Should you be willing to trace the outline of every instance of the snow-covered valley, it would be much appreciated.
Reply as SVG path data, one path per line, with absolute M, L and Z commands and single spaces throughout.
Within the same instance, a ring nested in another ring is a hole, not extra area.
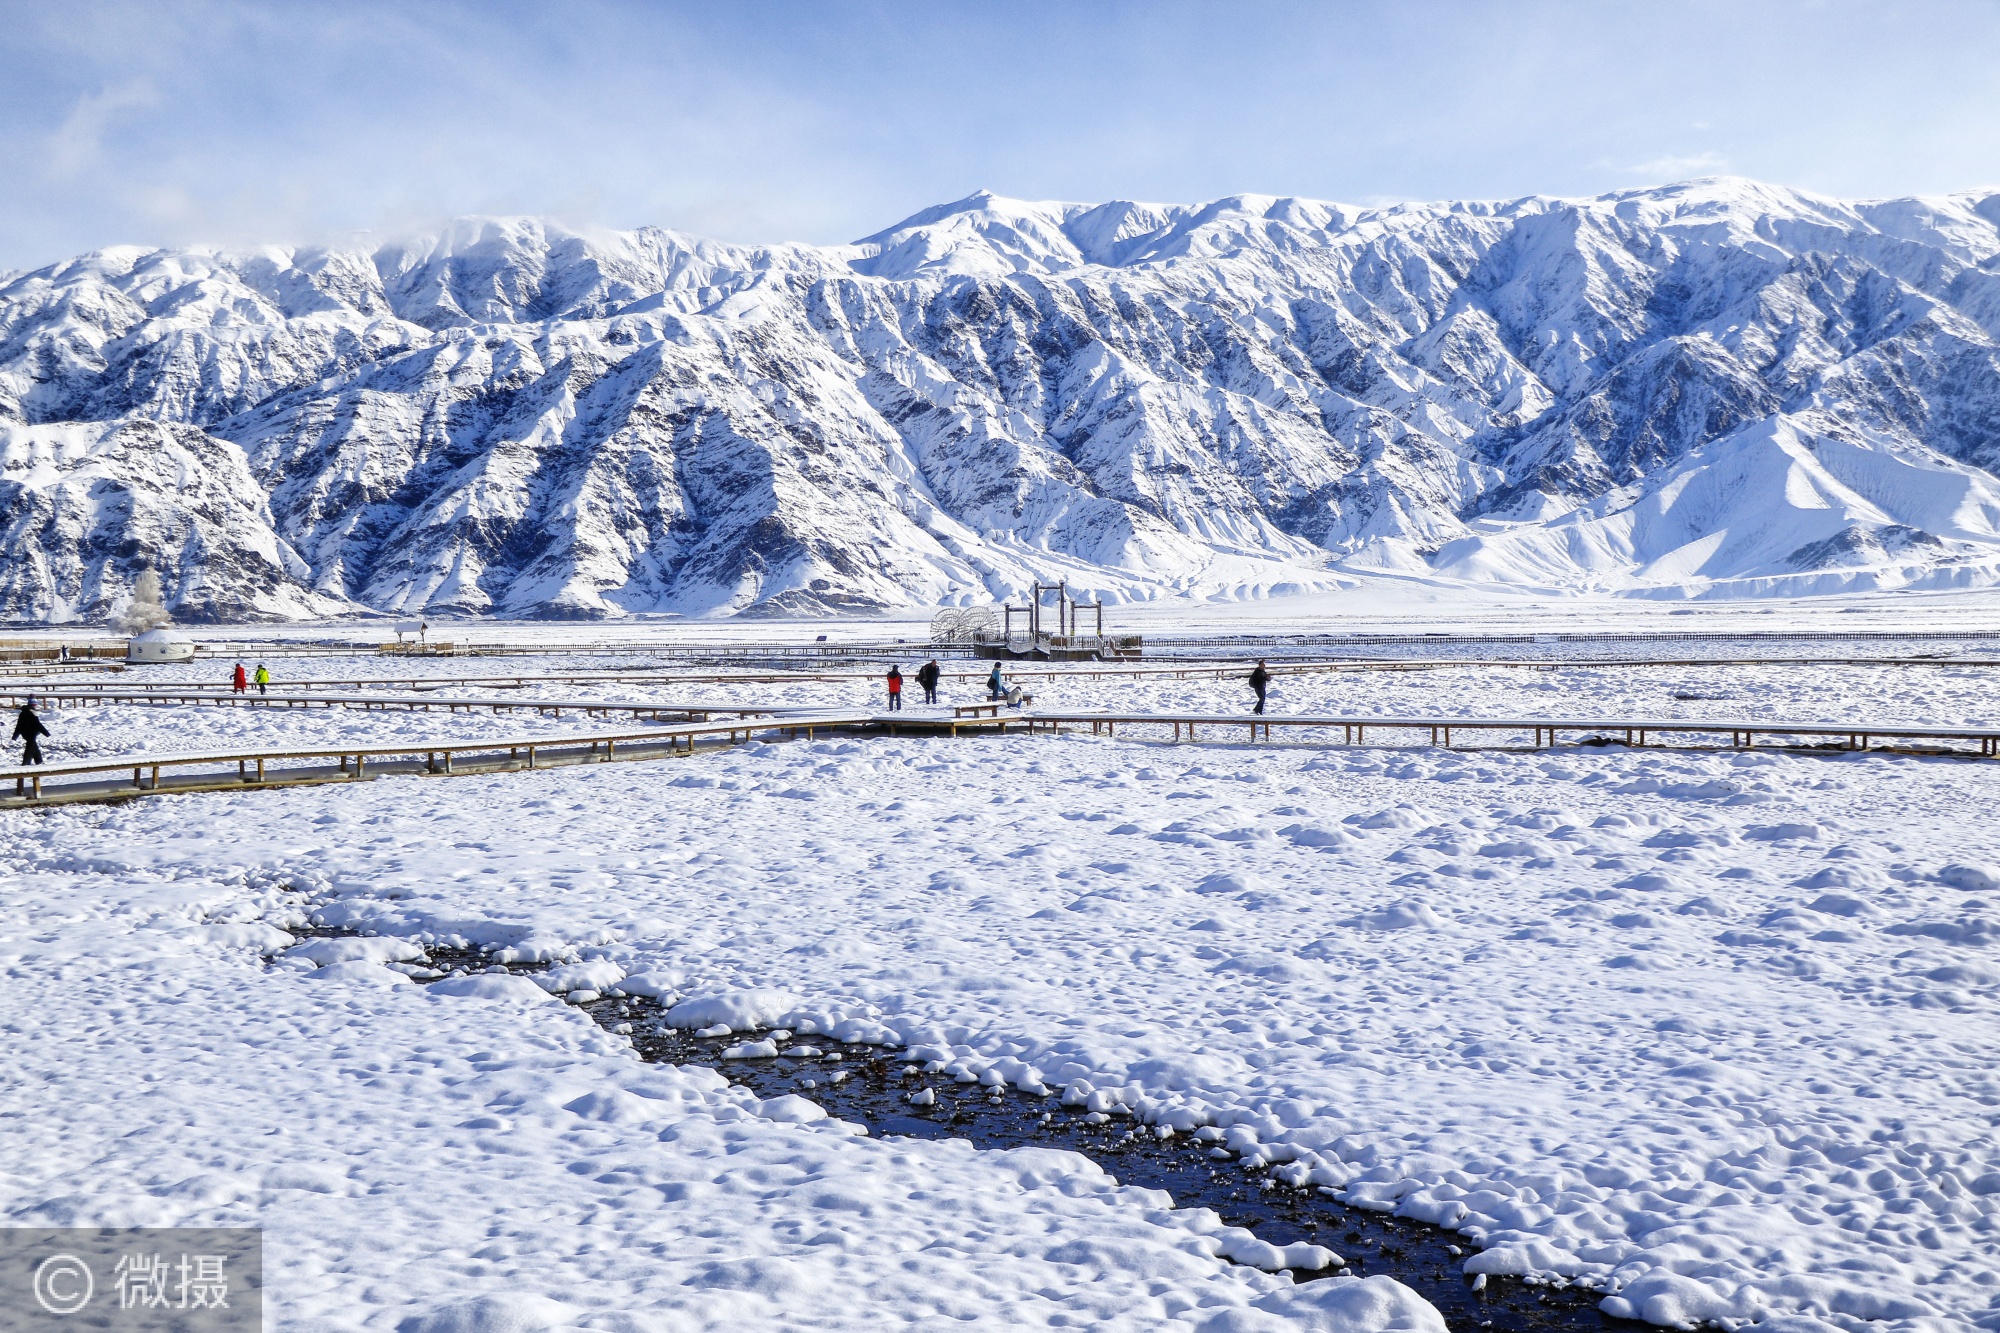
M 2000 847 L 1984 817 L 2000 780 L 1988 763 L 1894 755 L 1163 743 L 1075 735 L 971 739 L 839 738 L 600 768 L 186 797 L 0 815 L 12 1151 L 0 1209 L 19 1224 L 262 1224 L 280 1323 L 315 1328 L 1062 1326 L 1435 1330 L 1409 1297 L 1227 1266 L 1200 1211 L 1115 1185 L 1073 1155 L 858 1137 L 788 1097 L 760 1102 L 695 1071 L 658 1068 L 529 982 L 428 992 L 391 967 L 411 941 L 483 944 L 575 967 L 567 984 L 703 997 L 739 1021 L 880 1038 L 953 1071 L 1084 1098 L 1180 1134 L 1209 1125 L 1243 1156 L 1350 1200 L 1459 1228 L 1473 1273 L 1527 1272 L 1593 1286 L 1612 1312 L 1669 1324 L 1753 1319 L 1790 1332 L 1987 1328 L 2000 1287 L 1992 952 Z M 1283 711 L 1647 712 L 1992 722 L 1986 672 L 1956 666 L 1658 667 L 1576 664 L 1281 676 L 1273 700 Z M 439 715 L 112 706 L 52 713 L 56 745 L 113 748 L 445 733 Z M 1240 681 L 1068 679 L 1040 686 L 1054 707 L 1233 711 L 1248 698 Z M 285 947 L 302 914 L 381 937 L 369 961 Z M 863 703 L 871 686 L 839 682 L 701 688 L 791 704 Z
M 150 563 L 181 618 L 217 620 L 425 611 L 586 618 L 631 614 L 814 613 L 998 600 L 1043 577 L 1118 603 L 1331 592 L 1384 580 L 1637 597 L 1786 597 L 1887 588 L 1982 588 L 2000 571 L 2000 269 L 2000 195 L 1846 202 L 1730 178 L 1590 198 L 1355 207 L 1245 195 L 1197 206 L 1031 203 L 975 194 L 848 246 L 736 246 L 659 230 L 574 233 L 535 219 L 470 220 L 423 239 L 304 249 L 100 251 L 0 282 L 0 616 L 63 623 L 115 614 Z

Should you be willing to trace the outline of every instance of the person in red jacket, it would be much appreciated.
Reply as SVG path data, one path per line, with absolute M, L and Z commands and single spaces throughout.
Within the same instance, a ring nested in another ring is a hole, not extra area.
M 902 689 L 903 679 L 898 666 L 892 665 L 887 674 L 886 678 L 888 697 L 888 707 L 890 711 L 900 711 L 902 707 Z
M 239 662 L 235 665 L 232 677 L 232 688 L 235 693 L 245 693 L 247 689 L 247 676 L 243 664 Z

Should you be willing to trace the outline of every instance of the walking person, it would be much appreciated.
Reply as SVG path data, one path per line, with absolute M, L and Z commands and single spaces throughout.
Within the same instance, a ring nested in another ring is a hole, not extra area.
M 1248 684 L 1255 693 L 1257 701 L 1253 712 L 1260 715 L 1265 712 L 1270 675 L 1265 661 L 1260 659 L 1248 678 Z
M 900 711 L 902 707 L 902 692 L 903 678 L 897 665 L 891 665 L 886 678 L 889 711 Z
M 247 678 L 245 669 L 242 663 L 238 662 L 235 666 L 232 675 L 232 691 L 239 694 L 247 692 Z
M 12 734 L 13 738 L 24 742 L 21 764 L 41 765 L 45 762 L 38 742 L 40 737 L 50 734 L 35 712 L 32 697 L 20 708 Z
M 260 695 L 267 695 L 267 688 L 272 679 L 270 673 L 265 665 L 260 663 L 255 670 L 254 680 L 259 690 Z
M 996 702 L 1003 700 L 1006 696 L 1007 688 L 1004 676 L 1000 665 L 997 660 L 987 682 L 990 699 Z
M 938 703 L 937 692 L 941 676 L 941 668 L 936 660 L 932 659 L 919 669 L 916 675 L 917 681 L 924 691 L 926 705 L 934 705 Z

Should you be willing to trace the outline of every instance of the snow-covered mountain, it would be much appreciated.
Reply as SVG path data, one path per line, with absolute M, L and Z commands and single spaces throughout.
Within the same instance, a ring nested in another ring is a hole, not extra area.
M 646 611 L 783 613 L 985 601 L 1047 576 L 1126 602 L 1168 595 L 1260 596 L 1384 575 L 1674 597 L 1985 585 L 2000 568 L 2000 193 L 1849 203 L 1729 178 L 1585 199 L 1357 207 L 1247 195 L 1198 206 L 1030 204 L 979 193 L 846 247 L 733 246 L 659 230 L 571 232 L 534 219 L 467 220 L 434 237 L 368 248 L 100 251 L 0 283 L 0 617 L 65 621 L 113 613 L 149 561 L 183 618 L 289 617 L 380 610 L 589 617 Z

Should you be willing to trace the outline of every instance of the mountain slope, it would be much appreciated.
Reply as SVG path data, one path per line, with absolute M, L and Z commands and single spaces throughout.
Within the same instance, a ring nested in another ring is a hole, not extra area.
M 576 233 L 530 219 L 462 221 L 434 237 L 370 248 L 105 251 L 10 278 L 0 289 L 0 616 L 63 621 L 112 613 L 150 562 L 181 616 L 290 617 L 372 610 L 585 617 L 656 611 L 793 613 L 988 600 L 1051 576 L 1114 600 L 1271 594 L 1380 572 L 1648 596 L 1792 594 L 1867 587 L 1984 585 L 2000 563 L 2000 194 L 1853 204 L 1726 178 L 1590 199 L 1411 205 L 1376 210 L 1247 195 L 1198 206 L 1035 204 L 975 194 L 846 247 L 730 246 L 657 230 Z

